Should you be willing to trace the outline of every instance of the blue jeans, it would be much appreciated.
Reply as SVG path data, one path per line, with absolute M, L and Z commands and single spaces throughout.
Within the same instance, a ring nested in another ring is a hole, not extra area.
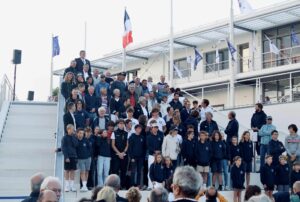
M 104 184 L 105 179 L 108 177 L 110 168 L 110 162 L 111 158 L 109 157 L 98 156 L 98 163 L 97 167 L 98 173 L 98 186 L 101 186 L 101 188 Z
M 222 163 L 223 177 L 224 182 L 223 183 L 224 186 L 229 186 L 228 177 L 228 160 L 226 159 L 224 159 L 220 162 Z
M 265 163 L 265 156 L 267 155 L 268 151 L 268 145 L 262 144 L 260 146 L 260 170 Z

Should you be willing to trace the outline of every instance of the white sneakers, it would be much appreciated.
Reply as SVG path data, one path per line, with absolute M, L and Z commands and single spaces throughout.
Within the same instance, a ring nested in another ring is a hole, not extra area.
M 65 183 L 65 190 L 64 188 L 65 192 L 69 192 L 70 190 L 69 183 Z
M 82 192 L 87 192 L 88 190 L 89 189 L 85 186 L 81 186 L 83 187 L 79 190 Z
M 73 191 L 71 192 L 76 192 L 77 190 L 75 186 L 74 185 L 74 181 L 65 181 L 65 190 L 64 188 L 65 192 Z

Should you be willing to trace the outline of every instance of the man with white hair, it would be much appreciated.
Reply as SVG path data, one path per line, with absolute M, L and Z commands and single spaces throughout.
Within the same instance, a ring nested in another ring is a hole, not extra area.
M 49 176 L 45 178 L 42 183 L 40 188 L 40 192 L 42 192 L 46 190 L 50 190 L 54 192 L 55 192 L 56 195 L 57 197 L 58 202 L 61 196 L 62 187 L 61 184 L 60 180 L 57 177 Z
M 110 120 L 109 121 L 109 116 L 106 115 L 106 111 L 105 107 L 100 107 L 98 110 L 98 115 L 94 120 L 92 125 L 93 131 L 94 129 L 94 128 L 98 126 L 101 130 L 103 130 L 107 129 L 107 125 Z
M 111 187 L 115 192 L 116 194 L 116 201 L 119 202 L 128 202 L 128 200 L 119 196 L 118 193 L 121 187 L 120 177 L 119 176 L 115 174 L 112 174 L 108 176 L 105 181 L 105 186 Z
M 139 99 L 139 103 L 135 106 L 134 111 L 134 118 L 136 119 L 140 119 L 138 118 L 142 115 L 145 115 L 148 119 L 149 115 L 149 113 L 147 105 L 147 101 L 145 97 L 144 96 L 140 96 Z
M 31 186 L 31 191 L 30 196 L 22 201 L 23 202 L 36 202 L 38 199 L 40 192 L 40 188 L 42 183 L 44 179 L 44 175 L 41 173 L 37 173 L 33 175 L 30 180 Z
M 174 196 L 176 202 L 185 202 L 196 201 L 195 198 L 197 195 L 201 187 L 202 183 L 202 179 L 201 175 L 197 172 L 196 172 L 194 168 L 190 166 L 186 166 L 182 167 L 179 167 L 175 169 L 173 180 L 173 188 L 172 186 Z
M 57 202 L 59 201 L 55 193 L 56 192 L 54 192 L 50 190 L 46 190 L 42 192 L 41 192 L 38 199 L 38 202 Z
M 300 181 L 296 181 L 293 185 L 293 193 L 295 194 L 291 195 L 290 200 L 291 198 L 291 202 L 299 202 L 300 200 Z
M 162 188 L 157 188 L 153 189 L 150 193 L 149 200 L 147 201 L 152 202 L 168 202 L 168 193 L 165 188 L 160 187 Z

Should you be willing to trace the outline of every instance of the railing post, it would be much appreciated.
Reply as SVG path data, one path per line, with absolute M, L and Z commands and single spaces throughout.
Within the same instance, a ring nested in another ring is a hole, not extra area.
M 290 102 L 293 102 L 293 86 L 292 77 L 292 73 L 290 73 L 289 81 L 290 89 Z

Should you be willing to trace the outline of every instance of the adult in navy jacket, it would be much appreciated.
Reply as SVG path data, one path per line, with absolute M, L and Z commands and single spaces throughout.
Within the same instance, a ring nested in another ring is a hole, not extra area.
M 195 134 L 198 134 L 199 130 L 198 132 L 198 119 L 197 121 L 199 114 L 199 112 L 197 111 L 192 111 L 190 115 L 184 123 L 185 126 L 192 125 L 194 126 L 194 130 Z
M 138 118 L 142 115 L 146 115 L 148 119 L 149 117 L 149 113 L 148 108 L 146 102 L 146 98 L 142 96 L 140 97 L 139 98 L 139 103 L 137 104 L 136 105 L 134 109 L 134 115 L 133 115 L 135 119 L 140 119 Z M 144 108 L 146 112 L 146 114 L 144 114 L 143 109 Z
M 97 111 L 98 109 L 101 105 L 100 99 L 95 95 L 94 90 L 95 90 L 93 86 L 89 86 L 88 88 L 88 92 L 85 96 L 86 110 L 89 114 L 90 118 L 93 119 L 96 117 Z
M 263 105 L 261 103 L 257 103 L 255 106 L 255 112 L 252 116 L 251 121 L 251 128 L 254 132 L 258 132 L 265 123 L 266 125 L 266 120 L 267 116 L 263 110 Z M 260 140 L 260 136 L 258 136 L 258 140 L 256 144 L 256 151 L 259 156 L 260 154 L 260 148 L 259 144 Z
M 229 121 L 227 126 L 225 130 L 226 131 L 224 131 L 227 136 L 226 141 L 227 143 L 231 143 L 231 138 L 234 136 L 238 137 L 239 125 L 238 121 L 236 119 L 236 113 L 234 111 L 230 111 L 228 114 L 228 117 Z
M 211 112 L 206 112 L 206 120 L 201 123 L 200 126 L 200 131 L 206 131 L 209 135 L 211 137 L 214 131 L 219 131 L 218 125 L 216 121 L 212 120 L 213 116 Z
M 106 109 L 104 107 L 100 107 L 98 110 L 98 115 L 94 120 L 92 126 L 93 132 L 96 126 L 99 126 L 101 130 L 107 129 L 108 124 L 110 120 L 109 116 L 107 115 L 106 114 Z M 103 125 L 100 124 L 103 123 Z M 104 122 L 101 121 L 103 120 Z
M 66 128 L 68 124 L 72 124 L 76 130 L 76 120 L 74 115 L 75 109 L 76 111 L 75 104 L 73 102 L 69 102 L 67 106 L 68 112 L 63 115 L 64 129 L 66 134 L 67 130 L 67 128 Z
M 90 75 L 91 73 L 91 66 L 90 61 L 85 58 L 86 56 L 86 52 L 83 50 L 81 50 L 80 53 L 80 57 L 75 59 L 76 63 L 76 69 L 78 73 L 81 72 L 79 73 L 83 73 L 83 65 L 87 64 L 90 67 L 88 72 L 89 72 Z

